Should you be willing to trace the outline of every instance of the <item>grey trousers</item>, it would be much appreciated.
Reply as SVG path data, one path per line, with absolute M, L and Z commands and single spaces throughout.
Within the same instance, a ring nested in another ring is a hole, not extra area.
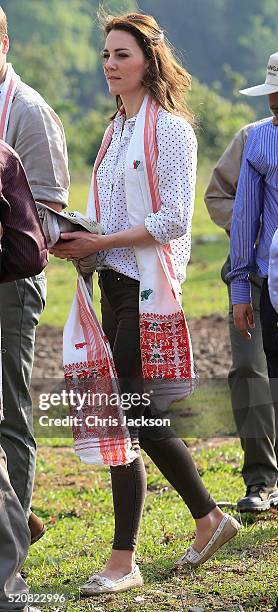
M 2 329 L 3 398 L 5 419 L 0 425 L 0 442 L 6 454 L 9 477 L 12 485 L 24 510 L 27 515 L 30 509 L 34 481 L 36 448 L 33 432 L 32 403 L 29 390 L 30 386 L 34 355 L 35 329 L 45 304 L 46 292 L 46 280 L 43 273 L 34 277 L 0 285 L 0 314 Z
M 232 365 L 228 378 L 230 389 L 233 412 L 244 453 L 244 460 L 242 473 L 246 486 L 263 483 L 271 486 L 277 484 L 278 472 L 278 446 L 275 433 L 275 416 L 270 391 L 265 354 L 263 348 L 260 314 L 260 303 L 261 287 L 251 283 L 253 308 L 256 328 L 252 331 L 252 339 L 248 342 L 234 326 L 231 300 L 229 287 L 229 324 L 232 353 Z M 261 284 L 262 279 L 258 279 L 258 285 Z
M 12 487 L 9 480 L 6 464 L 6 457 L 0 445 L 0 612 L 18 610 L 24 610 L 24 604 L 19 602 L 13 602 L 9 601 L 9 595 L 13 595 L 27 594 L 28 590 L 27 585 L 19 573 L 27 555 L 30 542 L 30 533 L 24 512 Z

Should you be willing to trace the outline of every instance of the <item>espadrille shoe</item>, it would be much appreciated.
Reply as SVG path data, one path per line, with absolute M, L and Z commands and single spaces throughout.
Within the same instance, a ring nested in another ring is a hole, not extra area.
M 125 591 L 134 588 L 143 586 L 143 579 L 140 572 L 138 565 L 135 565 L 134 569 L 128 574 L 116 580 L 112 580 L 104 576 L 100 576 L 99 574 L 93 574 L 88 580 L 85 584 L 80 587 L 80 594 L 83 596 L 91 596 L 103 594 L 108 593 L 113 593 Z
M 184 555 L 177 561 L 172 569 L 176 569 L 184 567 L 193 568 L 197 567 L 202 564 L 215 554 L 217 550 L 235 536 L 239 531 L 241 527 L 237 520 L 228 514 L 224 514 L 223 518 L 207 544 L 202 550 L 201 552 L 198 552 L 191 546 L 187 549 Z

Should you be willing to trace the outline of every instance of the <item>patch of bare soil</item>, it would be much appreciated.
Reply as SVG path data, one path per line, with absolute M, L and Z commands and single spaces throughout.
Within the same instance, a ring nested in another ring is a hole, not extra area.
M 200 378 L 226 378 L 231 362 L 231 353 L 227 318 L 220 315 L 212 315 L 190 320 L 189 325 L 193 347 L 195 361 Z M 37 329 L 35 353 L 35 360 L 33 374 L 33 379 L 52 378 L 63 378 L 62 359 L 62 329 L 50 326 L 42 326 Z

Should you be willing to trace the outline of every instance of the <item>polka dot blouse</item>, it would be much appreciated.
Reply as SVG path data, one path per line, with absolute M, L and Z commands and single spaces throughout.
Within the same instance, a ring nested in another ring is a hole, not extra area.
M 158 172 L 161 207 L 158 212 L 147 215 L 145 222 L 146 228 L 159 243 L 167 243 L 172 240 L 172 246 L 178 257 L 182 245 L 181 259 L 186 263 L 189 259 L 191 243 L 191 222 L 194 204 L 197 157 L 197 144 L 196 137 L 192 128 L 186 120 L 161 110 L 158 116 L 156 127 L 156 135 L 158 150 Z M 97 171 L 97 178 L 101 224 L 106 235 L 130 228 L 126 203 L 124 174 L 127 151 L 134 129 L 136 116 L 124 121 L 124 116 L 118 116 L 114 122 L 114 131 L 110 145 Z M 139 274 L 134 249 L 130 247 L 99 251 L 97 259 L 97 269 L 104 269 L 111 268 L 132 278 L 139 280 Z M 178 240 L 182 235 L 183 241 Z

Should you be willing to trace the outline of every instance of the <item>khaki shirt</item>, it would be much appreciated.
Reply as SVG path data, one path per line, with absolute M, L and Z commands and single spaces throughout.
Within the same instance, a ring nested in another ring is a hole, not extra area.
M 7 143 L 14 148 L 21 159 L 35 200 L 59 203 L 65 208 L 68 203 L 69 182 L 68 161 L 67 151 L 64 131 L 62 123 L 56 114 L 40 95 L 39 93 L 24 83 L 19 82 L 11 108 L 6 139 Z
M 209 184 L 205 194 L 205 201 L 211 220 L 224 229 L 229 231 L 231 226 L 232 214 L 241 164 L 243 152 L 249 131 L 252 127 L 267 119 L 264 119 L 244 126 L 235 136 L 226 149 L 220 158 L 214 170 Z

